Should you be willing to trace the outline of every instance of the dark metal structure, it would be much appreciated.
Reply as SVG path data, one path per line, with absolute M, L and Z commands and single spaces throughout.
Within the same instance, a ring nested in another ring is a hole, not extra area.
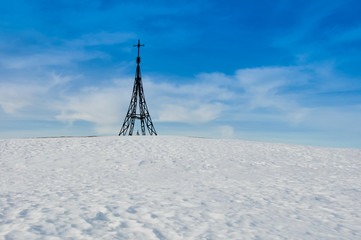
M 138 40 L 138 44 L 133 46 L 138 48 L 137 66 L 136 71 L 135 78 L 131 100 L 129 106 L 124 122 L 120 131 L 118 135 L 126 135 L 129 129 L 129 136 L 133 135 L 135 119 L 139 119 L 141 123 L 141 131 L 142 135 L 146 135 L 145 127 L 147 127 L 148 131 L 150 135 L 157 135 L 156 131 L 153 125 L 148 109 L 145 99 L 140 69 L 140 63 L 139 50 L 141 46 L 145 46 L 140 44 L 140 40 Z M 137 110 L 138 100 L 139 102 L 139 115 L 136 110 Z

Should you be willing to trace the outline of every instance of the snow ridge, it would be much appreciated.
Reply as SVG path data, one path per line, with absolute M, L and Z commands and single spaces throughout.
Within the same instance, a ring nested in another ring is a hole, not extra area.
M 337 149 L 284 144 L 249 142 L 238 140 L 223 140 L 164 136 L 148 137 L 115 137 L 0 140 L 0 238 L 7 239 L 361 239 L 361 163 L 361 149 Z

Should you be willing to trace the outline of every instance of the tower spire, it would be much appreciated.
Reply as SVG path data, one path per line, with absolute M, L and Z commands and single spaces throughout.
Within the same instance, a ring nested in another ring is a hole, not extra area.
M 135 119 L 139 119 L 141 123 L 141 129 L 142 135 L 146 135 L 145 127 L 147 127 L 148 131 L 150 135 L 157 135 L 156 131 L 153 125 L 144 96 L 143 84 L 142 84 L 140 68 L 140 61 L 139 50 L 141 46 L 145 46 L 140 44 L 140 40 L 138 40 L 138 44 L 133 46 L 138 48 L 137 65 L 134 84 L 133 91 L 131 99 L 127 113 L 121 129 L 118 136 L 127 134 L 133 135 Z M 139 102 L 139 114 L 137 114 L 137 110 L 138 100 Z

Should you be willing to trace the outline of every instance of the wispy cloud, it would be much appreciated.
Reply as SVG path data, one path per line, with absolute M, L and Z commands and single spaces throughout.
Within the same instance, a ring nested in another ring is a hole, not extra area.
M 174 122 L 197 123 L 202 123 L 211 121 L 217 118 L 223 110 L 222 104 L 218 103 L 212 104 L 193 104 L 193 106 L 189 106 L 185 101 L 184 106 L 177 105 L 167 104 L 157 111 L 159 115 L 156 120 L 163 122 Z
M 306 66 L 249 68 L 239 70 L 233 75 L 228 75 L 221 73 L 202 73 L 188 80 L 186 84 L 155 81 L 160 78 L 146 77 L 144 81 L 145 95 L 152 118 L 156 126 L 173 123 L 198 126 L 201 124 L 203 131 L 208 128 L 204 135 L 209 136 L 209 129 L 213 129 L 214 133 L 225 138 L 243 136 L 239 129 L 245 123 L 249 124 L 256 123 L 258 131 L 267 130 L 269 124 L 279 124 L 284 129 L 294 130 L 301 129 L 317 129 L 321 131 L 338 132 L 360 132 L 359 124 L 361 114 L 353 114 L 361 109 L 359 102 L 349 103 L 347 107 L 343 105 L 330 107 L 311 101 L 304 100 L 332 90 L 337 86 L 326 88 L 322 85 L 330 78 L 338 78 L 334 71 L 326 71 L 326 69 L 332 69 L 332 65 L 308 65 Z M 41 116 L 70 126 L 79 121 L 84 121 L 92 124 L 94 133 L 103 135 L 114 134 L 119 131 L 130 101 L 133 78 L 126 77 L 110 81 L 104 86 L 90 86 L 82 88 L 78 91 L 68 91 L 68 85 L 82 76 L 65 76 L 49 72 L 47 84 L 40 80 L 37 84 L 33 82 L 20 85 L 18 83 L 1 85 L 0 105 L 6 114 L 17 116 L 23 119 L 33 118 L 32 112 L 41 113 Z M 341 82 L 342 89 L 347 89 Z
M 262 67 L 264 68 L 245 69 L 237 71 L 236 78 L 245 92 L 243 98 L 245 102 L 244 106 L 251 112 L 261 109 L 273 112 L 281 116 L 284 121 L 294 124 L 298 123 L 307 112 L 307 108 L 300 106 L 297 102 L 297 97 L 299 93 L 290 91 L 289 88 L 291 87 L 306 85 L 311 78 L 310 73 L 306 73 L 304 68 L 300 67 Z
M 51 72 L 46 74 L 45 75 L 45 79 L 37 79 L 30 75 L 27 79 L 23 79 L 19 81 L 8 81 L 0 82 L 0 105 L 4 112 L 9 114 L 13 114 L 17 115 L 22 113 L 24 109 L 28 108 L 33 109 L 41 109 L 44 105 L 44 99 L 47 99 L 46 104 L 52 101 L 55 99 L 50 98 L 53 90 L 59 86 L 61 86 L 76 78 L 76 76 L 64 76 Z
M 146 89 L 146 95 L 149 95 L 152 102 L 156 107 L 155 112 L 156 116 L 155 121 L 163 122 L 203 123 L 208 122 L 216 119 L 221 116 L 222 112 L 227 111 L 227 102 L 231 99 L 235 97 L 235 93 L 230 89 L 222 85 L 224 84 L 222 80 L 229 77 L 219 73 L 215 73 L 213 74 L 202 74 L 198 75 L 187 84 L 155 83 L 148 79 L 147 78 L 144 84 Z
M 22 69 L 20 70 L 38 68 L 43 66 L 66 65 L 77 62 L 82 61 L 89 60 L 97 58 L 104 58 L 108 55 L 98 51 L 89 52 L 85 52 L 80 50 L 61 50 L 47 50 L 42 53 L 37 53 L 25 55 L 17 56 L 2 56 L 0 62 L 0 67 L 8 69 Z
M 217 131 L 220 133 L 218 134 L 224 138 L 233 138 L 234 136 L 234 128 L 232 126 L 226 125 L 222 125 L 217 128 Z
M 122 43 L 129 41 L 130 39 L 134 39 L 138 36 L 134 33 L 122 32 L 106 32 L 102 31 L 102 32 L 87 34 L 82 35 L 79 39 L 70 40 L 65 43 L 66 45 L 76 47 L 94 46 L 101 45 L 110 45 Z
M 73 95 L 63 96 L 61 105 L 58 105 L 58 111 L 61 112 L 56 115 L 57 120 L 71 124 L 76 121 L 86 121 L 94 124 L 97 134 L 114 134 L 114 126 L 120 126 L 123 115 L 126 111 L 126 108 L 129 103 L 129 89 L 124 88 L 117 85 L 111 87 L 97 88 L 87 88 L 78 93 Z
M 37 95 L 45 93 L 48 89 L 46 87 L 39 85 L 32 86 L 26 85 L 26 86 L 18 84 L 0 83 L 0 105 L 4 112 L 10 114 L 16 114 L 18 110 L 33 104 L 34 100 Z
M 15 43 L 2 41 L 0 43 L 0 48 L 11 49 L 8 51 L 3 51 L 0 56 L 0 68 L 7 69 L 32 69 L 47 66 L 60 66 L 65 67 L 71 64 L 76 66 L 82 62 L 97 59 L 105 59 L 110 58 L 110 54 L 104 46 L 110 45 L 121 44 L 136 38 L 136 34 L 125 32 L 111 32 L 101 31 L 97 32 L 84 34 L 77 38 L 64 40 L 59 40 L 55 38 L 46 37 L 39 33 L 33 33 L 26 37 L 28 41 L 38 42 L 38 45 L 30 45 L 27 49 L 22 51 L 19 53 L 15 45 Z M 19 40 L 16 44 L 21 45 L 21 48 L 27 44 Z M 90 49 L 93 46 L 102 46 L 102 48 Z M 119 50 L 124 51 L 127 49 L 123 47 Z M 42 44 L 40 49 L 39 44 Z
M 219 99 L 216 93 L 217 86 L 212 86 L 208 90 L 206 86 L 201 86 L 197 84 L 191 85 L 182 85 L 178 86 L 167 83 L 154 83 L 147 79 L 144 84 L 146 98 L 148 103 L 148 107 L 154 122 L 204 123 L 211 121 L 219 117 L 220 113 L 228 108 L 216 100 Z M 76 121 L 87 121 L 95 124 L 95 129 L 98 134 L 114 134 L 115 126 L 120 127 L 125 116 L 130 99 L 133 79 L 116 79 L 111 86 L 103 87 L 86 88 L 74 95 L 63 96 L 63 102 L 60 108 L 61 113 L 55 117 L 60 121 L 67 122 L 71 124 Z M 200 97 L 197 90 L 205 89 L 204 93 L 199 92 Z
M 316 105 L 304 104 L 302 98 L 307 97 L 307 93 L 324 92 L 323 86 L 315 86 L 315 77 L 324 77 L 318 73 L 324 71 L 314 66 L 297 66 L 295 67 L 268 67 L 238 70 L 235 75 L 229 76 L 219 73 L 198 75 L 192 80 L 193 84 L 176 84 L 156 82 L 148 77 L 144 82 L 145 93 L 149 108 L 154 121 L 161 122 L 204 123 L 215 121 L 222 121 L 225 115 L 230 116 L 237 116 L 236 112 L 255 117 L 273 118 L 291 125 L 296 125 L 308 120 L 308 115 L 312 113 L 312 109 L 321 107 Z M 125 79 L 103 88 L 98 87 L 86 89 L 75 95 L 64 97 L 65 102 L 57 119 L 71 122 L 79 120 L 92 122 L 98 125 L 117 124 L 125 113 L 130 99 L 132 79 Z M 128 87 L 119 87 L 126 83 Z M 237 117 L 231 120 L 237 122 Z M 324 82 L 321 78 L 320 84 Z

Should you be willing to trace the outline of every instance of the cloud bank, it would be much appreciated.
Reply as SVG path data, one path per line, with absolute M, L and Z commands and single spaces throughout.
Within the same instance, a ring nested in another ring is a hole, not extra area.
M 184 84 L 155 81 L 152 76 L 146 77 L 144 81 L 145 94 L 149 109 L 155 126 L 161 129 L 163 124 L 185 124 L 182 128 L 196 128 L 200 126 L 214 132 L 214 136 L 233 137 L 242 137 L 246 128 L 253 122 L 259 124 L 259 131 L 284 131 L 285 129 L 293 131 L 319 131 L 333 133 L 361 132 L 358 123 L 361 119 L 361 114 L 353 114 L 360 109 L 360 104 L 356 102 L 347 105 L 333 106 L 325 106 L 314 96 L 333 93 L 335 86 L 327 87 L 323 83 L 338 77 L 335 72 L 329 71 L 324 75 L 325 68 L 330 69 L 332 65 L 322 65 L 314 66 L 268 67 L 239 69 L 232 76 L 221 73 L 202 73 L 195 76 Z M 52 75 L 47 85 L 37 84 L 26 85 L 10 84 L 1 84 L 1 90 L 0 105 L 3 110 L 3 114 L 19 116 L 19 119 L 34 118 L 33 113 L 42 112 L 41 116 L 46 115 L 48 119 L 71 126 L 78 121 L 90 122 L 93 127 L 93 134 L 108 135 L 115 135 L 121 126 L 130 101 L 132 85 L 134 80 L 130 77 L 112 80 L 105 86 L 83 87 L 80 91 L 72 92 L 68 90 L 68 84 L 80 77 Z M 352 91 L 352 89 L 340 83 L 341 91 Z M 334 99 L 343 97 L 336 93 Z M 51 101 L 40 102 L 50 98 Z M 209 137 L 209 132 L 204 134 Z M 166 133 L 172 134 L 171 130 Z

